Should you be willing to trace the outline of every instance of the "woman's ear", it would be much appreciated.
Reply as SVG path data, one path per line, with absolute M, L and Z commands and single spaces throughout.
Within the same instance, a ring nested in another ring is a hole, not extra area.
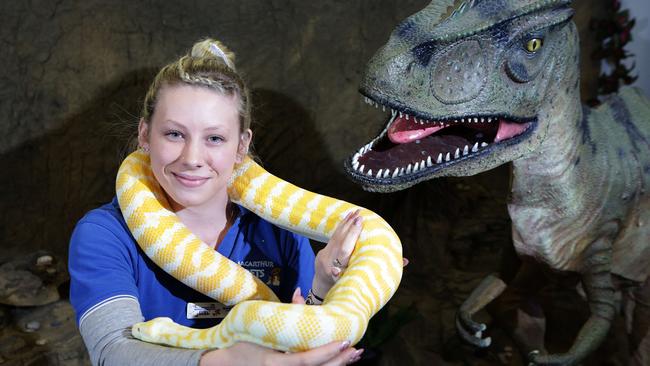
M 236 160 L 237 164 L 243 162 L 245 157 L 248 155 L 248 151 L 250 144 L 252 140 L 252 129 L 248 129 L 241 133 L 239 142 L 237 155 Z
M 148 124 L 145 120 L 144 118 L 141 118 L 139 122 L 138 129 L 138 146 L 143 149 L 147 150 L 149 149 L 148 136 L 149 132 L 148 129 L 149 125 Z

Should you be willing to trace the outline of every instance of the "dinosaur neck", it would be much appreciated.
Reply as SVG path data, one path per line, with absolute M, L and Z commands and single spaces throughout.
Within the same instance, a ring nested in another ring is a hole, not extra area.
M 546 135 L 540 147 L 525 157 L 514 161 L 512 182 L 511 203 L 528 206 L 549 207 L 563 207 L 569 204 L 571 200 L 567 201 L 573 190 L 575 184 L 579 184 L 579 174 L 576 170 L 576 162 L 579 157 L 579 123 L 582 118 L 582 109 L 577 90 L 568 90 L 546 99 L 550 101 L 545 107 L 540 115 L 545 116 L 545 120 L 540 120 L 539 128 L 546 128 Z

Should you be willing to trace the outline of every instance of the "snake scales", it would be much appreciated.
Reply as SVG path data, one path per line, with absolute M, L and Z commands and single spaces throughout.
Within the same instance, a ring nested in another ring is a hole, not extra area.
M 350 340 L 355 345 L 365 333 L 369 319 L 386 304 L 398 287 L 402 273 L 402 249 L 399 239 L 390 226 L 377 214 L 346 202 L 310 192 L 295 186 L 270 174 L 249 158 L 236 167 L 228 186 L 230 199 L 276 225 L 326 243 L 338 223 L 350 212 L 360 208 L 363 219 L 362 231 L 347 268 L 329 292 L 321 306 L 311 306 L 280 303 L 272 291 L 252 274 L 205 244 L 187 229 L 170 209 L 165 197 L 151 171 L 148 153 L 137 151 L 126 157 L 119 170 L 116 181 L 116 192 L 123 215 L 132 234 L 143 251 L 161 268 L 187 285 L 227 305 L 235 305 L 219 325 L 206 329 L 193 329 L 175 324 L 168 318 L 158 318 L 132 326 L 132 333 L 137 338 L 148 342 L 186 348 L 220 348 L 227 347 L 238 341 L 246 341 L 284 351 L 302 351 L 334 341 Z

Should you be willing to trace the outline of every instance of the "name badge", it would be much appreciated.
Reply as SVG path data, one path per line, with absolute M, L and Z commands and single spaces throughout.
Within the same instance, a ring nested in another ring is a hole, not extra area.
M 227 306 L 223 304 L 216 302 L 210 303 L 187 303 L 186 311 L 186 315 L 187 319 L 221 319 L 225 317 L 228 313 L 232 307 Z

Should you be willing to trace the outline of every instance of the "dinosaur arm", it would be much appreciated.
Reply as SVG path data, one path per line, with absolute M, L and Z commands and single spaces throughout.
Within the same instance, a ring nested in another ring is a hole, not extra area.
M 607 335 L 612 321 L 615 314 L 614 291 L 610 269 L 611 265 L 611 241 L 607 239 L 598 239 L 586 250 L 581 280 L 586 293 L 591 315 L 580 331 L 569 351 L 565 354 L 547 355 L 542 355 L 536 352 L 531 353 L 530 358 L 531 362 L 536 365 L 575 365 L 598 347 Z
M 482 332 L 486 329 L 486 325 L 472 320 L 472 315 L 483 309 L 489 303 L 501 294 L 505 290 L 507 286 L 501 279 L 494 275 L 489 275 L 474 289 L 466 301 L 462 305 L 456 317 L 456 326 L 462 338 L 468 342 L 478 347 L 486 347 L 490 345 L 491 341 L 490 337 L 482 339 Z

